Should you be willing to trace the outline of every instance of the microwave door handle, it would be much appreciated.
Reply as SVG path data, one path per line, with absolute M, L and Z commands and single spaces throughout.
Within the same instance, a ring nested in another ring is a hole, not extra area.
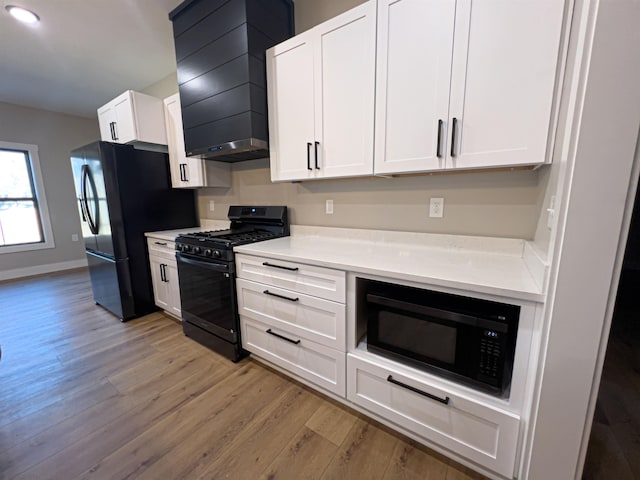
M 441 319 L 453 322 L 476 326 L 479 318 L 450 311 L 402 301 L 372 294 L 367 294 L 366 298 L 367 302 L 373 303 L 392 308 L 405 311 L 429 316 L 437 319 Z

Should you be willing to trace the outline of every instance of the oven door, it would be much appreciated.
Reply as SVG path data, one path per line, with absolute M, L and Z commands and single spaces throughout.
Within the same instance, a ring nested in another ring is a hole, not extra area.
M 183 321 L 193 324 L 229 342 L 236 343 L 238 339 L 238 325 L 235 284 L 235 270 L 232 263 L 203 259 L 179 252 L 176 254 Z

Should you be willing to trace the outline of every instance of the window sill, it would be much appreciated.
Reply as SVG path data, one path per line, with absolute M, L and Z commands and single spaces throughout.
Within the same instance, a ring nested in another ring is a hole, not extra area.
M 25 252 L 38 250 L 49 249 L 55 248 L 55 244 L 53 240 L 40 243 L 25 244 L 5 246 L 0 246 L 0 255 L 5 254 Z

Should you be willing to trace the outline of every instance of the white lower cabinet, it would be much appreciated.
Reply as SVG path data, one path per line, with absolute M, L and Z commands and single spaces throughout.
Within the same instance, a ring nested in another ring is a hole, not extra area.
M 178 318 L 181 318 L 181 305 L 178 278 L 177 263 L 175 257 L 174 243 L 160 238 L 149 237 L 147 240 L 149 255 L 149 261 L 153 287 L 155 304 L 168 313 Z
M 242 346 L 253 355 L 285 370 L 300 378 L 340 397 L 345 398 L 346 354 L 346 339 L 345 272 L 336 270 L 248 255 L 236 255 L 238 312 L 240 317 Z
M 346 296 L 346 277 L 345 272 L 331 269 L 255 256 L 243 255 L 236 255 L 236 266 L 238 278 L 242 278 L 329 300 L 344 304 Z
M 326 393 L 386 424 L 396 428 L 428 445 L 480 469 L 508 478 L 513 478 L 519 438 L 521 420 L 518 414 L 502 409 L 499 402 L 483 400 L 484 394 L 475 395 L 466 388 L 445 390 L 448 382 L 434 382 L 430 375 L 358 348 L 348 354 L 346 336 L 349 320 L 345 278 L 346 272 L 329 268 L 245 254 L 236 254 L 238 311 L 240 317 L 242 345 L 253 356 Z
M 241 331 L 243 348 L 260 357 L 288 371 L 341 397 L 345 397 L 345 353 L 325 346 L 296 335 L 289 330 L 278 328 L 241 316 Z
M 337 350 L 344 351 L 345 345 L 345 305 L 343 304 L 295 292 L 238 278 L 237 283 L 238 307 L 240 316 L 246 317 L 287 331 L 299 338 L 304 338 Z
M 438 446 L 445 448 L 482 466 L 509 478 L 513 478 L 520 422 L 519 416 L 487 406 L 433 386 L 418 378 L 408 376 L 353 354 L 347 354 L 347 399 L 383 419 L 388 420 Z

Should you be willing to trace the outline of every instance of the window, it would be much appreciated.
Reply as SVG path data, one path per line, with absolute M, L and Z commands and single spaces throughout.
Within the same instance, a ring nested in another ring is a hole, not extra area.
M 39 165 L 37 146 L 33 145 L 4 142 L 0 142 L 0 253 L 10 253 L 29 250 L 54 247 L 53 238 Z

